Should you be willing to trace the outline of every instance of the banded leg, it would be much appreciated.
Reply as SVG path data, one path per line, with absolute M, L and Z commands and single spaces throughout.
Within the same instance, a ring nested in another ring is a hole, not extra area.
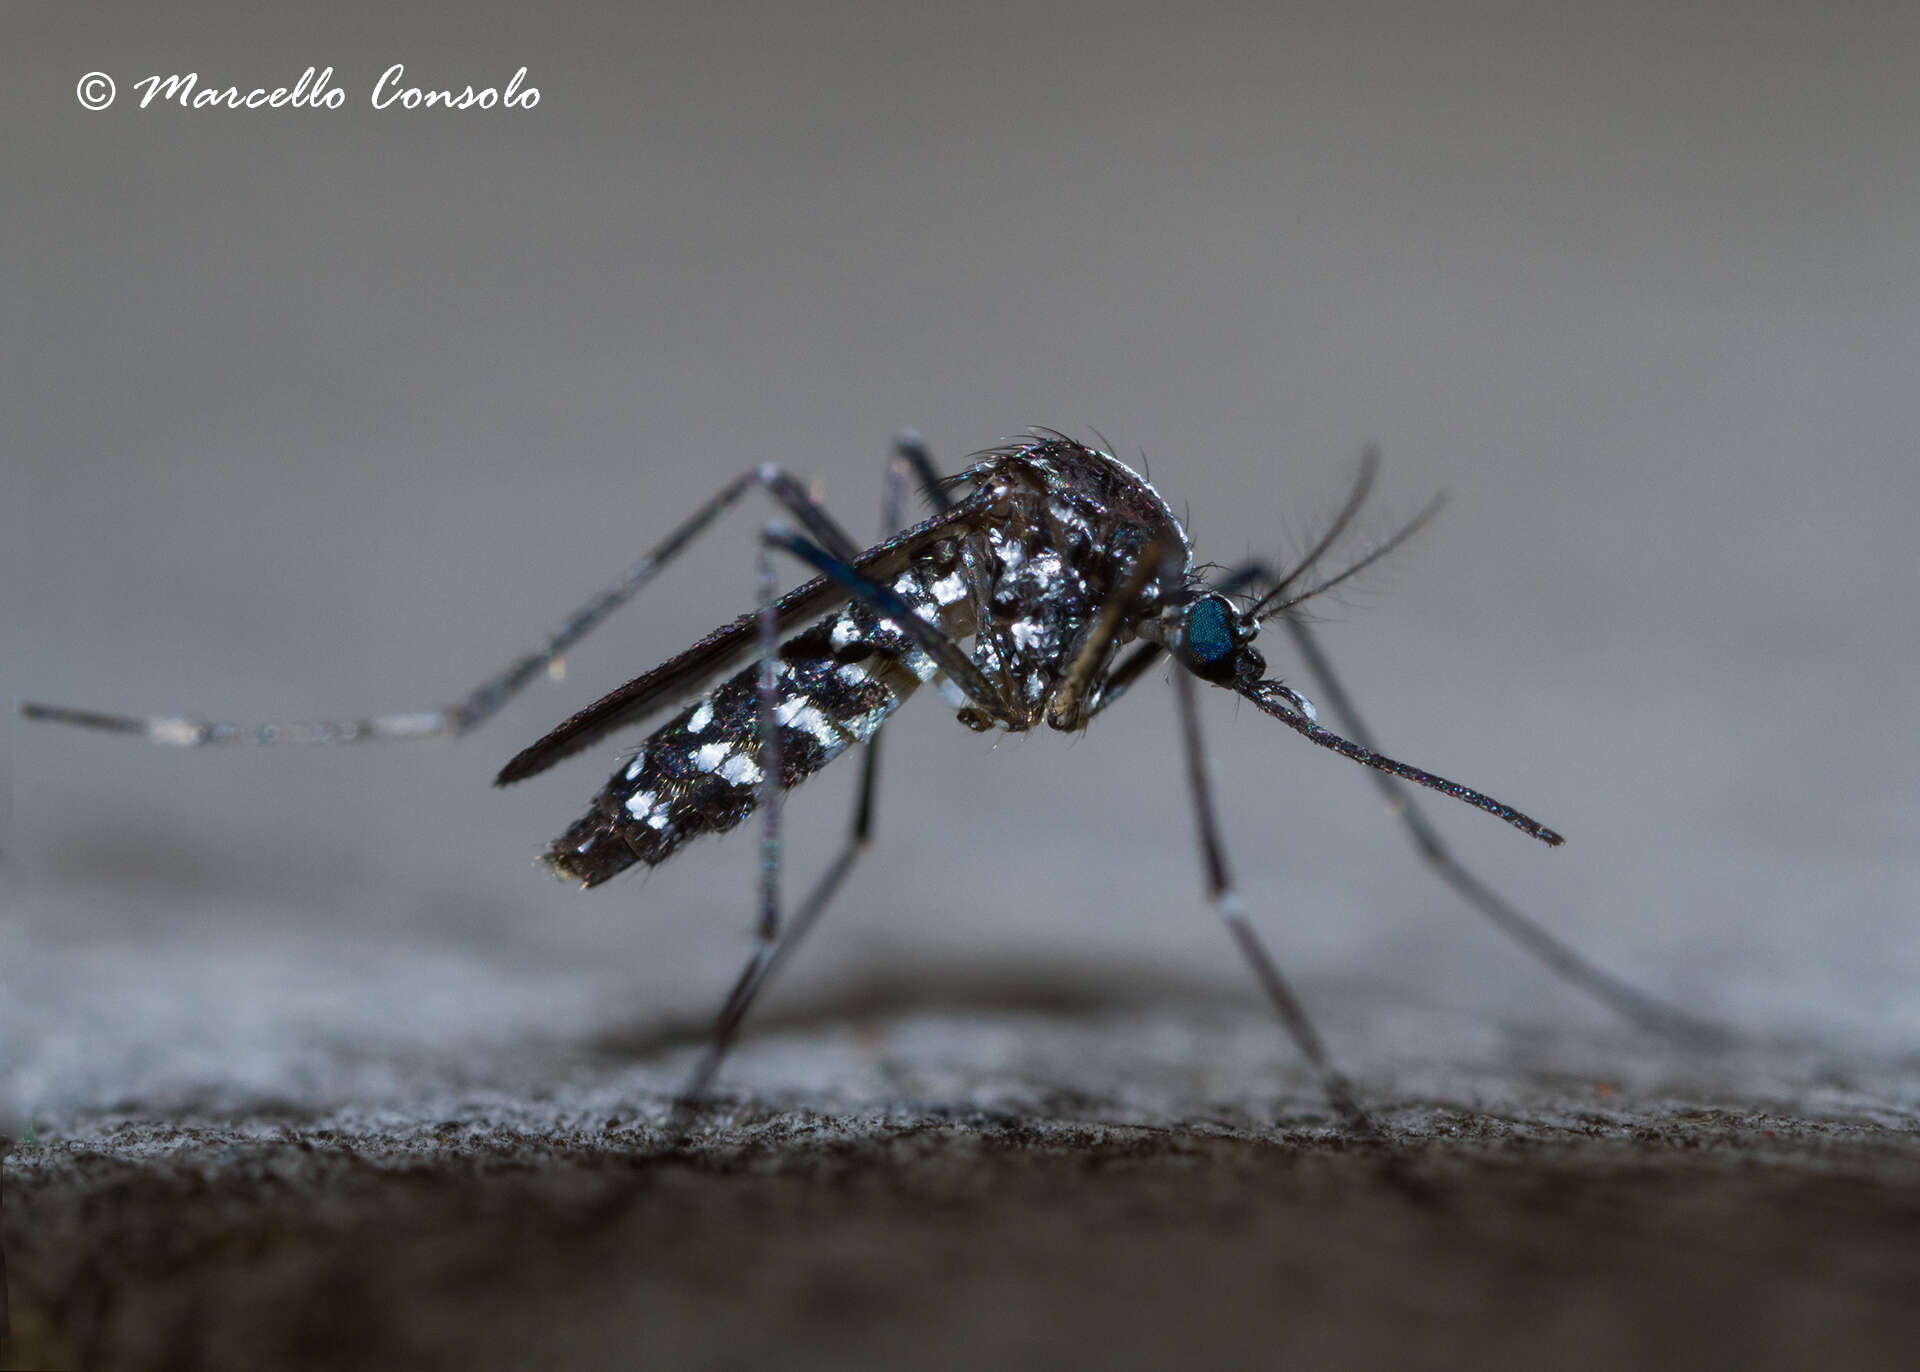
M 1642 991 L 1592 963 L 1490 888 L 1457 860 L 1398 778 L 1376 770 L 1370 773 L 1422 859 L 1469 904 L 1552 971 L 1639 1026 L 1704 1043 L 1724 1043 L 1731 1037 L 1727 1030 Z M 1374 741 L 1311 629 L 1300 616 L 1290 613 L 1281 616 L 1315 682 L 1322 700 L 1330 707 L 1346 733 L 1364 748 L 1377 752 Z
M 704 1093 L 736 1035 L 740 1023 L 764 979 L 780 935 L 780 808 L 783 796 L 777 714 L 778 655 L 777 598 L 769 542 L 763 539 L 757 549 L 759 679 L 756 763 L 761 773 L 759 808 L 762 828 L 758 874 L 758 909 L 752 953 L 717 1016 L 708 1048 L 676 1101 L 669 1128 L 676 1137 L 684 1132 L 698 1098 Z
M 767 884 L 764 847 L 761 919 L 755 948 L 716 1017 L 707 1047 L 677 1097 L 669 1123 L 670 1135 L 681 1138 L 737 1038 L 740 1027 L 759 994 L 788 961 L 839 890 L 856 862 L 871 846 L 882 725 L 866 743 L 861 776 L 847 841 L 781 934 L 776 904 L 769 916 L 768 893 L 778 889 Z M 916 435 L 906 433 L 895 440 L 895 454 L 887 466 L 880 536 L 887 538 L 901 526 L 904 484 L 910 470 L 937 512 L 944 512 L 951 503 L 941 489 L 929 456 Z M 763 661 L 772 655 L 763 633 L 761 646 Z M 770 777 L 774 770 L 763 763 L 763 774 Z
M 1554 973 L 1639 1026 L 1707 1044 L 1728 1042 L 1729 1031 L 1642 991 L 1598 967 L 1493 890 L 1459 862 L 1414 801 L 1409 789 L 1396 778 L 1378 770 L 1370 773 L 1422 860 L 1476 910 Z M 1374 753 L 1380 750 L 1304 616 L 1292 611 L 1280 614 L 1322 698 L 1354 742 Z M 1230 572 L 1218 588 L 1230 594 L 1260 583 L 1284 585 L 1284 579 L 1266 564 L 1253 560 Z
M 788 961 L 832 900 L 859 858 L 871 847 L 875 795 L 878 775 L 877 735 L 868 743 L 849 836 L 840 853 L 821 875 L 779 937 L 771 942 L 759 941 L 716 1017 L 705 1051 L 676 1097 L 668 1130 L 675 1136 L 682 1136 L 738 1036 L 743 1021 L 760 993 Z
M 733 479 L 614 582 L 574 611 L 556 631 L 454 703 L 423 710 L 389 713 L 358 719 L 252 724 L 209 722 L 183 716 L 115 714 L 36 702 L 21 703 L 20 712 L 25 718 L 83 728 L 142 736 L 151 742 L 180 747 L 348 743 L 462 736 L 480 726 L 537 678 L 552 671 L 575 646 L 643 588 L 720 515 L 758 485 L 791 513 L 814 542 L 845 564 L 859 560 L 860 551 L 799 480 L 774 464 L 764 464 Z
M 1317 1073 L 1330 1104 L 1354 1133 L 1367 1141 L 1382 1142 L 1383 1135 L 1359 1104 L 1347 1079 L 1334 1067 L 1319 1034 L 1249 922 L 1229 872 L 1212 801 L 1192 674 L 1183 670 L 1173 672 L 1207 893 L 1286 1030 Z

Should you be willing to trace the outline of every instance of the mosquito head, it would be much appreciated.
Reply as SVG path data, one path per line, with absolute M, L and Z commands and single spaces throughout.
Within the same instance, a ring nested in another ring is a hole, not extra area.
M 1259 681 L 1265 672 L 1265 662 L 1260 653 L 1249 645 L 1258 632 L 1258 621 L 1237 611 L 1224 595 L 1212 592 L 1186 604 L 1172 607 L 1167 611 L 1171 632 L 1166 635 L 1169 648 L 1190 671 L 1204 680 L 1221 685 Z

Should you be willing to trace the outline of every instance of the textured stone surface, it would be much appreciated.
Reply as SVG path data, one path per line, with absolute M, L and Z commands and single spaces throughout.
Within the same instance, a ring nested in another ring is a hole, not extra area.
M 1385 1006 L 1330 1025 L 1393 1141 L 1382 1150 L 1346 1139 L 1258 1006 L 1181 996 L 1110 998 L 1094 986 L 986 979 L 940 984 L 875 984 L 771 1017 L 727 1074 L 727 1097 L 679 1149 L 659 1129 L 661 1102 L 692 1056 L 681 1032 L 641 1030 L 454 1058 L 369 1059 L 311 1044 L 305 1084 L 271 1097 L 239 1087 L 147 1105 L 41 1111 L 34 1144 L 9 1159 L 5 1223 L 24 1362 L 81 1356 L 89 1367 L 652 1364 L 833 1366 L 851 1359 L 936 1366 L 1248 1359 L 1546 1360 L 1558 1365 L 1885 1362 L 1920 1326 L 1920 1162 L 1915 1064 L 1780 1042 L 1694 1057 L 1632 1033 L 1507 1032 Z

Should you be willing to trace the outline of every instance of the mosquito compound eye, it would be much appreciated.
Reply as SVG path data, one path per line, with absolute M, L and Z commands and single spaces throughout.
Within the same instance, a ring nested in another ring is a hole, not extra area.
M 1230 609 L 1224 600 L 1217 597 L 1209 597 L 1198 602 L 1189 614 L 1186 626 L 1187 652 L 1194 665 L 1199 668 L 1218 667 L 1231 657 L 1236 646 Z

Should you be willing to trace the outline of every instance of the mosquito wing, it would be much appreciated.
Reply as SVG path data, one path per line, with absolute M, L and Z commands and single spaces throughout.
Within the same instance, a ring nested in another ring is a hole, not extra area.
M 530 777 L 697 690 L 751 656 L 758 639 L 758 613 L 751 611 L 713 631 L 682 652 L 589 705 L 513 758 L 494 779 L 502 787 Z M 864 552 L 853 565 L 864 576 L 883 583 L 891 580 L 927 545 L 975 516 L 978 494 Z M 785 594 L 775 604 L 778 632 L 785 634 L 848 599 L 845 587 L 823 575 Z

